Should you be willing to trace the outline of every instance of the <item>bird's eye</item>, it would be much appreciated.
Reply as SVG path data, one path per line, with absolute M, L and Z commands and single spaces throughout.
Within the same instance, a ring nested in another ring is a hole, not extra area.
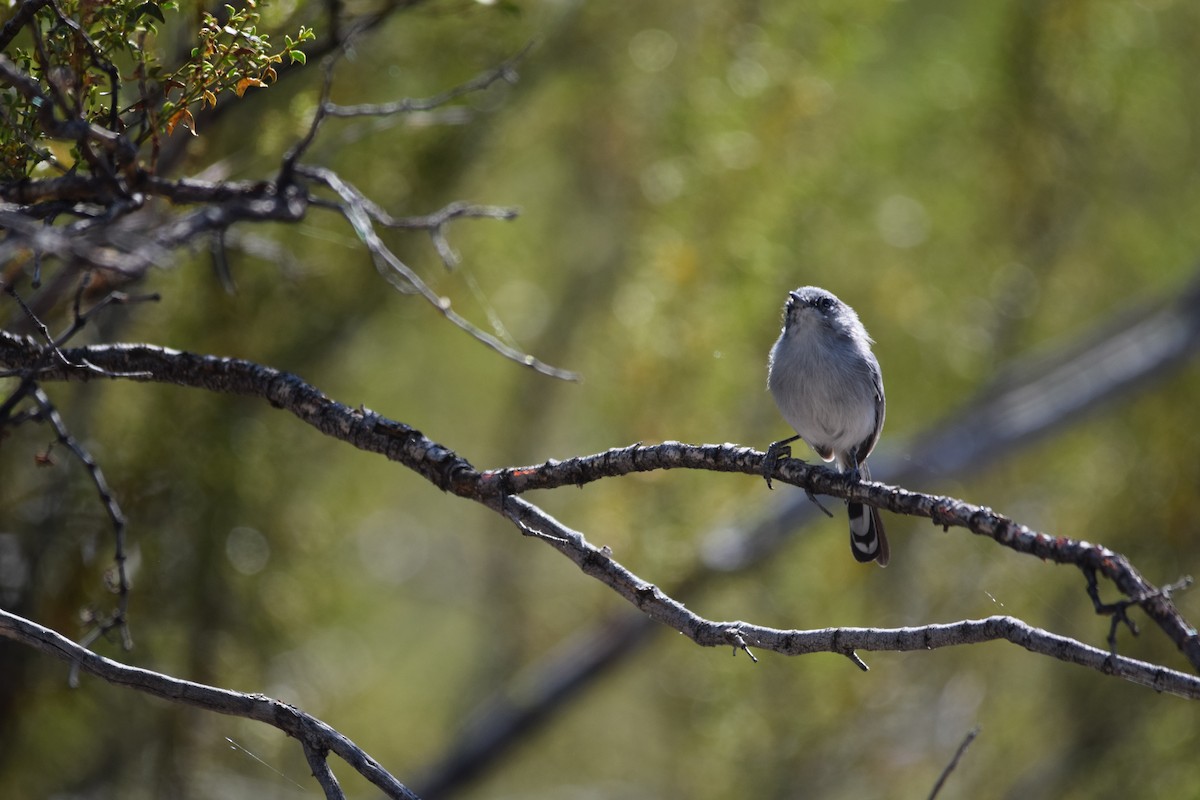
M 816 301 L 816 305 L 819 310 L 823 312 L 827 312 L 833 307 L 834 303 L 833 299 L 829 297 L 821 297 Z

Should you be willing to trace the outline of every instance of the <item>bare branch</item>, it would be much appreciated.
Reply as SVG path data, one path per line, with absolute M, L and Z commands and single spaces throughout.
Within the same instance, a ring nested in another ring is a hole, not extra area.
M 1191 699 L 1200 699 L 1200 678 L 1152 664 L 1116 655 L 1069 638 L 1046 632 L 1012 617 L 996 616 L 981 620 L 967 620 L 957 623 L 894 629 L 862 628 L 829 628 L 811 631 L 773 629 L 742 622 L 723 622 L 706 620 L 627 570 L 604 551 L 589 544 L 580 533 L 571 530 L 534 505 L 517 497 L 487 503 L 492 508 L 503 502 L 506 512 L 540 534 L 539 538 L 575 562 L 583 572 L 605 584 L 651 618 L 679 631 L 700 645 L 717 647 L 741 643 L 785 655 L 800 655 L 822 652 L 844 654 L 865 668 L 853 653 L 858 650 L 915 651 L 1004 639 L 1033 652 L 1083 666 L 1155 689 Z
M 92 266 L 132 278 L 142 274 L 153 266 L 167 263 L 167 254 L 143 237 L 134 236 L 122 231 L 103 228 L 87 236 L 76 225 L 48 226 L 32 216 L 19 212 L 12 207 L 0 205 L 0 229 L 6 229 L 10 234 L 0 241 L 0 263 L 9 263 L 16 257 L 28 251 L 41 255 L 54 255 L 66 262 Z
M 1011 618 L 891 631 L 845 629 L 829 640 L 817 632 L 780 631 L 744 624 L 705 621 L 612 559 L 610 554 L 515 494 L 531 488 L 568 485 L 636 471 L 685 468 L 760 475 L 764 453 L 735 445 L 686 445 L 674 442 L 653 446 L 637 445 L 586 457 L 532 467 L 479 472 L 450 449 L 431 440 L 413 428 L 363 408 L 352 409 L 329 398 L 294 375 L 242 360 L 202 356 L 146 345 L 99 345 L 63 351 L 70 360 L 84 358 L 111 372 L 151 374 L 150 380 L 263 398 L 329 435 L 367 451 L 379 453 L 412 469 L 442 489 L 488 506 L 553 547 L 649 616 L 708 646 L 745 644 L 790 655 L 821 651 L 849 654 L 858 649 L 917 649 L 1004 638 L 1034 651 L 1101 670 L 1147 686 L 1191 697 L 1200 683 L 1190 676 L 1128 659 L 1034 629 Z M 871 482 L 858 483 L 827 469 L 789 460 L 780 466 L 780 478 L 801 487 L 878 506 L 898 513 L 929 518 L 939 525 L 965 528 L 1018 552 L 1094 570 L 1106 576 L 1162 628 L 1195 668 L 1200 669 L 1200 638 L 1165 593 L 1146 581 L 1123 556 L 1100 545 L 1040 533 L 987 509 L 948 497 L 923 494 Z M 92 377 L 44 361 L 44 347 L 30 339 L 0 332 L 0 365 L 35 370 L 39 381 Z
M 278 180 L 282 186 L 291 183 L 297 162 L 312 145 L 328 112 L 333 72 L 337 57 L 343 51 L 339 49 L 324 60 L 322 64 L 323 73 L 321 91 L 317 106 L 309 126 L 304 135 L 287 152 L 283 157 Z
M 389 797 L 404 800 L 417 800 L 417 796 L 352 741 L 325 723 L 293 706 L 260 694 L 248 694 L 179 679 L 105 658 L 72 642 L 54 631 L 0 608 L 0 636 L 27 645 L 70 664 L 75 664 L 83 671 L 115 685 L 123 686 L 176 703 L 265 723 L 278 729 L 302 742 L 311 766 L 313 757 L 325 752 L 333 752 Z M 330 795 L 324 769 L 318 777 L 328 796 L 337 797 L 341 794 Z
M 98 303 L 86 311 L 80 309 L 81 295 L 88 283 L 88 276 L 85 274 L 76 295 L 74 306 L 74 316 L 72 325 L 62 334 L 56 338 L 52 337 L 47 327 L 20 296 L 12 285 L 3 286 L 3 291 L 14 299 L 26 317 L 49 345 L 45 352 L 47 357 L 56 359 L 62 366 L 80 370 L 89 370 L 103 377 L 146 377 L 144 376 L 110 374 L 86 361 L 78 363 L 71 362 L 62 352 L 61 347 L 83 328 L 92 316 L 109 305 L 159 300 L 158 295 L 154 294 L 131 297 L 121 292 L 111 292 Z M 4 420 L 5 414 L 0 410 L 0 420 Z M 22 374 L 29 375 L 29 369 Z M 0 371 L 0 378 L 5 375 Z
M 328 750 L 308 740 L 301 740 L 306 759 L 310 766 L 313 775 L 321 786 L 328 800 L 345 800 L 345 795 L 340 786 L 327 761 Z
M 532 49 L 537 41 L 530 41 L 516 54 L 495 67 L 480 74 L 471 80 L 428 98 L 418 99 L 405 99 L 390 103 L 343 106 L 333 103 L 325 103 L 325 112 L 331 117 L 344 117 L 385 116 L 410 112 L 433 110 L 465 95 L 486 90 L 500 80 L 512 85 L 518 81 L 516 67 Z
M 133 647 L 127 616 L 130 587 L 126 565 L 127 558 L 125 544 L 127 521 L 102 471 L 88 450 L 70 433 L 58 412 L 44 391 L 39 386 L 33 393 L 43 418 L 49 422 L 59 442 L 74 454 L 87 470 L 113 527 L 114 543 L 114 567 L 115 575 L 111 583 L 118 596 L 118 608 L 112 619 L 101 621 L 101 627 L 119 629 L 123 648 L 128 651 Z
M 430 235 L 435 248 L 447 268 L 451 269 L 459 263 L 459 258 L 450 245 L 446 237 L 446 229 L 451 221 L 461 218 L 485 218 L 501 220 L 511 220 L 516 218 L 519 212 L 516 208 L 473 204 L 456 201 L 433 213 L 420 216 L 392 217 L 371 201 L 364 205 L 365 209 L 375 221 L 386 227 L 411 230 L 426 230 Z
M 145 189 L 180 202 L 200 202 L 203 207 L 157 227 L 150 235 L 115 232 L 100 227 L 100 241 L 88 236 L 83 222 L 67 226 L 45 226 L 20 213 L 0 211 L 0 226 L 19 234 L 0 242 L 0 263 L 26 248 L 80 263 L 133 275 L 169 261 L 169 252 L 204 233 L 220 233 L 240 221 L 299 221 L 313 203 L 332 208 L 342 214 L 366 246 L 380 273 L 402 292 L 419 294 L 453 324 L 507 358 L 549 376 L 566 380 L 579 380 L 579 374 L 552 366 L 484 331 L 451 308 L 449 299 L 436 293 L 384 243 L 375 230 L 374 220 L 387 227 L 428 231 L 441 258 L 448 266 L 457 259 L 445 238 L 445 227 L 453 220 L 463 218 L 511 219 L 517 215 L 514 209 L 457 202 L 424 216 L 392 217 L 337 174 L 324 168 L 296 165 L 296 172 L 328 187 L 341 197 L 341 203 L 323 204 L 295 184 L 279 192 L 271 183 L 213 184 L 200 181 L 167 182 L 146 176 Z M 80 191 L 78 184 L 54 178 L 56 185 L 69 192 Z
M 548 376 L 571 381 L 579 380 L 579 374 L 549 365 L 482 330 L 452 309 L 449 298 L 437 294 L 383 242 L 375 230 L 371 214 L 367 209 L 364 196 L 356 188 L 332 171 L 324 168 L 296 165 L 296 173 L 320 182 L 336 193 L 343 201 L 335 207 L 344 216 L 366 247 L 380 273 L 401 292 L 419 294 L 450 322 L 476 339 L 507 358 Z
M 435 110 L 465 95 L 485 90 L 501 79 L 511 85 L 517 82 L 516 66 L 534 46 L 533 40 L 515 55 L 493 68 L 464 83 L 428 98 L 420 99 L 408 98 L 390 103 L 343 106 L 330 101 L 334 68 L 339 58 L 351 44 L 355 34 L 352 30 L 339 46 L 325 58 L 322 64 L 323 75 L 321 94 L 312 119 L 304 135 L 289 150 L 283 159 L 279 180 L 280 185 L 289 184 L 299 160 L 313 144 L 324 121 L 330 117 L 351 118 L 357 117 L 388 116 L 405 113 Z

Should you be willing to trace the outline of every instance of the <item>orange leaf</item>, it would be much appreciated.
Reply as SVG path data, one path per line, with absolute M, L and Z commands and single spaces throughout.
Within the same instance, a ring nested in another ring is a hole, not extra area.
M 172 134 L 177 124 L 182 123 L 186 125 L 193 136 L 199 135 L 196 132 L 194 118 L 188 109 L 182 108 L 171 115 L 167 122 L 167 131 L 168 135 Z
M 260 79 L 251 77 L 245 77 L 238 81 L 235 87 L 235 91 L 239 97 L 243 96 L 246 89 L 252 86 L 262 88 L 267 85 Z

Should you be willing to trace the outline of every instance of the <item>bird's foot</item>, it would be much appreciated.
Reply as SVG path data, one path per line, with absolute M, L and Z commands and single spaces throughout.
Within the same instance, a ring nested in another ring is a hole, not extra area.
M 789 442 L 793 440 L 783 440 L 772 443 L 769 447 L 763 462 L 762 474 L 769 489 L 773 489 L 772 482 L 772 478 L 777 468 L 780 461 L 791 457 L 791 448 Z

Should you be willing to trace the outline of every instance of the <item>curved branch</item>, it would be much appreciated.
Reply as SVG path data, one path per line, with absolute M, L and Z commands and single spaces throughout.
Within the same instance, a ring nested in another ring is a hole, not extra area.
M 110 683 L 131 688 L 163 699 L 206 710 L 266 723 L 297 739 L 302 743 L 310 765 L 321 752 L 334 752 L 389 797 L 405 800 L 417 800 L 417 795 L 396 779 L 352 741 L 327 724 L 293 706 L 260 694 L 248 694 L 174 678 L 163 674 L 113 661 L 88 650 L 51 630 L 0 608 L 0 636 L 28 645 Z M 332 776 L 327 767 L 320 771 L 314 764 L 314 771 L 329 797 Z
M 1191 699 L 1200 699 L 1200 678 L 1160 666 L 1106 652 L 1073 639 L 1041 630 L 1013 617 L 995 616 L 980 620 L 893 629 L 865 628 L 828 628 L 810 631 L 773 629 L 748 623 L 712 621 L 702 618 L 616 562 L 606 550 L 594 547 L 579 533 L 564 526 L 536 506 L 519 498 L 509 497 L 488 504 L 494 508 L 501 508 L 523 531 L 534 534 L 571 559 L 585 573 L 607 585 L 648 616 L 680 632 L 701 646 L 744 648 L 756 647 L 785 655 L 803 655 L 820 652 L 836 653 L 849 657 L 865 669 L 855 655 L 856 650 L 907 652 L 1004 639 L 1034 652 L 1110 674 L 1144 686 Z
M 1110 579 L 1125 596 L 1138 605 L 1164 630 L 1193 666 L 1200 671 L 1200 637 L 1170 601 L 1169 595 L 1144 579 L 1126 557 L 1099 544 L 1037 532 L 987 508 L 950 497 L 916 492 L 876 482 L 860 481 L 824 467 L 790 459 L 781 464 L 774 479 L 817 493 L 856 501 L 904 515 L 927 518 L 944 528 L 959 527 L 992 539 L 1014 551 L 1057 563 L 1075 565 L 1087 574 L 1097 572 Z M 602 478 L 663 469 L 684 468 L 761 475 L 762 452 L 732 445 L 686 445 L 675 441 L 652 446 L 634 445 L 597 454 L 534 466 L 487 471 L 479 477 L 483 493 L 514 494 L 569 485 L 579 486 Z
M 763 452 L 733 445 L 686 445 L 678 442 L 632 446 L 560 462 L 480 472 L 453 451 L 406 424 L 390 420 L 366 408 L 353 409 L 330 398 L 295 375 L 244 360 L 192 354 L 149 345 L 99 345 L 61 350 L 68 364 L 45 358 L 44 344 L 0 331 L 0 366 L 42 381 L 100 378 L 124 374 L 128 379 L 190 386 L 218 392 L 261 397 L 330 436 L 405 465 L 445 491 L 479 502 L 509 517 L 525 533 L 544 540 L 644 612 L 704 644 L 717 644 L 713 633 L 700 634 L 712 626 L 617 563 L 611 556 L 516 494 L 536 488 L 551 488 L 644 471 L 683 468 L 761 475 Z M 815 492 L 858 501 L 906 515 L 925 517 L 944 527 L 961 527 L 1017 551 L 1104 575 L 1159 625 L 1195 668 L 1200 670 L 1200 637 L 1174 605 L 1168 593 L 1147 582 L 1122 554 L 1088 542 L 1042 534 L 988 509 L 950 497 L 925 494 L 873 482 L 858 482 L 825 468 L 790 459 L 779 466 L 778 479 Z M 772 637 L 756 639 L 742 631 L 748 643 L 776 650 Z M 102 373 L 76 371 L 69 366 L 83 361 L 101 368 Z M 1093 657 L 1074 653 L 1079 663 L 1098 664 Z M 725 637 L 720 643 L 737 643 Z

